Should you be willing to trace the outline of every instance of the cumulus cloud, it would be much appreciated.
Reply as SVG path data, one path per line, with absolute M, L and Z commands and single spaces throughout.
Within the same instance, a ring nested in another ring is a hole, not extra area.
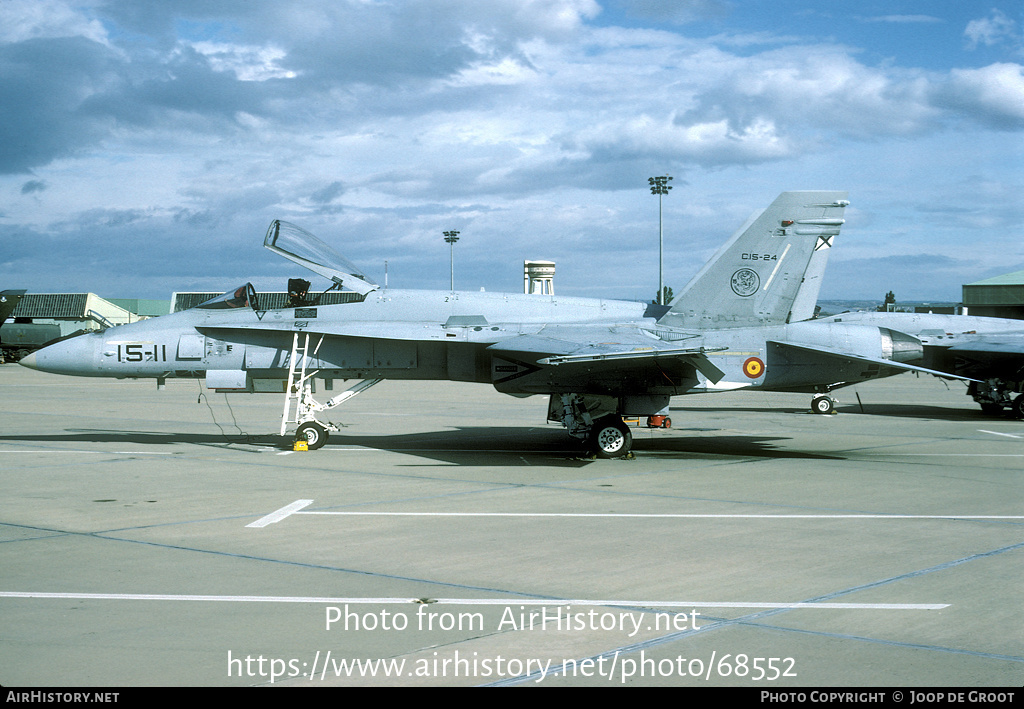
M 0 95 L 5 97 L 0 103 L 0 174 L 25 172 L 32 167 L 45 164 L 56 158 L 70 155 L 80 148 L 98 140 L 108 129 L 102 118 L 83 113 L 83 105 L 91 97 L 104 90 L 109 82 L 116 80 L 118 57 L 106 47 L 86 37 L 31 38 L 13 43 L 0 44 Z
M 872 68 L 861 64 L 840 48 L 812 47 L 774 50 L 747 57 L 732 57 L 717 81 L 698 93 L 695 106 L 680 118 L 705 121 L 709 118 L 723 117 L 735 126 L 770 120 L 783 131 L 793 133 L 800 127 L 810 127 L 815 131 L 836 132 L 859 137 L 915 133 L 929 126 L 937 116 L 926 102 L 925 79 L 919 72 Z
M 998 9 L 993 9 L 987 17 L 970 21 L 967 25 L 964 32 L 969 49 L 976 49 L 980 46 L 991 46 L 1004 43 L 1020 43 L 1020 36 L 1016 22 Z
M 0 43 L 13 43 L 42 38 L 82 37 L 101 44 L 107 44 L 107 34 L 102 22 L 81 12 L 62 0 L 4 0 L 2 7 L 2 22 L 0 22 Z
M 792 153 L 794 148 L 784 137 L 780 136 L 774 123 L 768 118 L 758 117 L 734 129 L 728 120 L 697 122 L 677 122 L 670 120 L 656 120 L 646 115 L 637 118 L 581 132 L 579 136 L 580 146 L 600 159 L 621 158 L 683 162 L 707 165 L 750 164 L 782 157 Z
M 198 234 L 236 251 L 277 216 L 339 233 L 375 234 L 401 245 L 406 259 L 434 253 L 441 228 L 481 227 L 499 235 L 538 230 L 554 221 L 572 243 L 616 243 L 631 211 L 625 193 L 660 171 L 673 171 L 681 188 L 688 170 L 708 175 L 731 170 L 777 170 L 787 180 L 844 146 L 852 153 L 887 142 L 904 146 L 941 135 L 1024 130 L 1022 66 L 1011 61 L 981 66 L 916 67 L 889 61 L 873 65 L 855 48 L 810 31 L 799 36 L 800 20 L 701 36 L 694 21 L 728 18 L 736 6 L 722 0 L 605 2 L 605 8 L 653 23 L 643 28 L 617 26 L 594 0 L 435 0 L 379 1 L 166 0 L 3 0 L 15 20 L 0 27 L 0 176 L 10 174 L 9 193 L 33 196 L 13 201 L 4 218 L 67 237 L 70 249 L 89 246 L 75 234 L 111 234 L 119 244 L 133 244 L 131 235 Z M 1008 41 L 1016 26 L 995 11 L 965 34 L 977 48 Z M 939 19 L 921 14 L 873 17 L 890 31 Z M 584 191 L 600 191 L 600 212 L 577 203 L 561 206 Z M 362 238 L 354 248 L 380 248 L 379 242 Z M 845 186 L 851 170 L 845 167 L 835 178 Z M 515 217 L 524 212 L 556 217 Z
M 793 46 L 742 55 L 663 34 L 587 27 L 601 10 L 594 0 L 497 0 L 488 4 L 462 0 L 421 0 L 404 3 L 330 3 L 317 0 L 170 4 L 151 0 L 102 6 L 112 22 L 166 41 L 156 50 L 129 45 L 112 51 L 92 21 L 62 5 L 52 26 L 78 32 L 78 37 L 41 40 L 22 28 L 0 50 L 5 94 L 20 99 L 4 105 L 0 171 L 20 172 L 94 144 L 120 125 L 238 136 L 255 131 L 279 135 L 310 130 L 354 133 L 399 131 L 433 145 L 458 142 L 461 149 L 484 156 L 483 144 L 514 151 L 501 157 L 512 170 L 549 165 L 558 161 L 643 159 L 653 155 L 702 166 L 776 161 L 816 150 L 833 134 L 864 139 L 921 133 L 941 124 L 943 110 L 989 122 L 1014 121 L 1012 64 L 954 73 L 944 79 L 913 70 L 865 66 L 842 46 Z M 729 5 L 711 0 L 630 6 L 650 12 L 671 6 L 701 17 L 727 11 Z M 444 124 L 458 123 L 451 141 L 438 137 Z M 516 117 L 502 124 L 484 116 L 511 111 Z M 495 169 L 477 160 L 478 176 Z M 42 22 L 36 34 L 58 32 Z
M 230 71 L 241 81 L 263 81 L 273 78 L 295 78 L 298 73 L 280 67 L 279 62 L 288 55 L 284 50 L 272 45 L 265 46 L 237 45 L 221 42 L 200 41 L 189 43 L 195 51 L 207 58 L 212 69 L 219 72 Z
M 1018 64 L 999 63 L 978 69 L 954 69 L 946 82 L 937 86 L 935 92 L 936 103 L 946 106 L 973 120 L 1001 130 L 1024 130 L 1024 67 Z

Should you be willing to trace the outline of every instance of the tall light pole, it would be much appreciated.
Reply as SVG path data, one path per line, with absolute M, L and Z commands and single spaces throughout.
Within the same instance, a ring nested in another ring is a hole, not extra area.
M 451 289 L 454 293 L 454 245 L 459 239 L 459 231 L 444 231 L 445 241 L 450 244 L 451 250 Z
M 659 199 L 659 268 L 658 291 L 656 301 L 657 304 L 663 304 L 664 296 L 663 269 L 663 213 L 662 204 L 663 196 L 667 195 L 672 186 L 666 183 L 674 178 L 667 176 L 662 176 L 650 177 L 648 181 L 652 194 L 658 195 Z

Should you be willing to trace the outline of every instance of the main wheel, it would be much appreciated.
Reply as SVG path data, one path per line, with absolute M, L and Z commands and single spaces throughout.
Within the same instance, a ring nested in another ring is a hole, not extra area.
M 305 440 L 309 450 L 315 450 L 321 448 L 328 440 L 329 434 L 325 427 L 317 422 L 314 421 L 301 424 L 296 430 L 296 441 Z
M 595 449 L 598 457 L 609 459 L 621 457 L 629 453 L 632 443 L 632 435 L 628 428 L 618 416 L 611 415 L 600 418 L 594 425 L 590 435 L 590 442 Z
M 1020 419 L 1024 419 L 1024 394 L 1020 394 L 1012 401 L 1011 411 L 1015 418 Z
M 811 406 L 813 411 L 818 414 L 829 414 L 833 412 L 835 403 L 833 399 L 826 395 L 820 395 L 813 397 Z

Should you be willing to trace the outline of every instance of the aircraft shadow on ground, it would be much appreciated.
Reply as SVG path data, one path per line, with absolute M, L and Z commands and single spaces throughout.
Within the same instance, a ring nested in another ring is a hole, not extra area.
M 221 447 L 242 444 L 283 447 L 283 437 L 271 434 L 256 434 L 186 433 L 143 431 L 117 431 L 105 429 L 66 429 L 63 433 L 24 435 L 0 435 L 0 441 L 12 441 L 34 443 L 102 443 L 152 445 L 190 444 L 197 445 L 209 445 Z
M 862 406 L 855 402 L 844 402 L 838 403 L 835 409 L 836 413 L 846 415 L 871 415 L 876 416 L 954 421 L 976 422 L 996 420 L 1015 420 L 1008 410 L 1004 410 L 1001 415 L 989 415 L 976 408 L 961 408 L 916 404 L 875 404 L 864 402 Z M 672 406 L 671 413 L 685 413 L 688 419 L 699 420 L 702 414 L 732 412 L 779 414 L 806 414 L 810 416 L 819 416 L 808 408 L 804 409 L 788 407 L 784 408 L 758 407 L 680 407 Z
M 329 452 L 331 447 L 356 446 L 401 453 L 456 465 L 479 466 L 503 466 L 542 465 L 558 467 L 578 467 L 595 462 L 588 454 L 584 445 L 571 439 L 562 430 L 537 428 L 463 427 L 423 433 L 386 435 L 350 435 L 343 432 L 333 433 L 323 451 Z M 639 435 L 642 429 L 634 429 L 634 451 L 639 457 L 656 456 L 660 459 L 672 459 L 771 458 L 844 459 L 837 456 L 808 451 L 784 450 L 772 444 L 791 439 L 777 436 L 738 436 L 734 435 L 690 437 L 680 434 L 686 429 L 679 429 L 650 437 Z M 60 433 L 21 435 L 0 435 L 0 441 L 16 441 L 20 443 L 55 444 L 84 443 L 132 446 L 194 445 L 250 451 L 255 447 L 291 450 L 292 436 L 258 434 L 186 433 L 92 429 L 68 429 Z
M 778 441 L 787 441 L 792 439 L 776 436 L 762 436 L 713 435 L 693 438 L 679 437 L 668 437 L 644 440 L 634 439 L 634 451 L 638 455 L 656 455 L 660 458 L 701 459 L 721 459 L 725 457 L 750 458 L 795 459 L 846 460 L 845 456 L 808 451 L 781 449 L 772 444 Z
M 954 408 L 938 406 L 911 404 L 876 404 L 864 403 L 863 410 L 857 403 L 840 405 L 836 407 L 836 411 L 842 414 L 851 414 L 950 421 L 979 422 L 997 420 L 1015 420 L 1008 410 L 1004 410 L 1001 415 L 991 415 L 985 413 L 978 408 Z

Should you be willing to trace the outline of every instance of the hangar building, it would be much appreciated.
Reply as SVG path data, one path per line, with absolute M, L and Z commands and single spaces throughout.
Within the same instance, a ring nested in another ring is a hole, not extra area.
M 962 286 L 962 301 L 966 312 L 972 315 L 1003 318 L 1024 319 L 1024 271 L 1017 271 Z

